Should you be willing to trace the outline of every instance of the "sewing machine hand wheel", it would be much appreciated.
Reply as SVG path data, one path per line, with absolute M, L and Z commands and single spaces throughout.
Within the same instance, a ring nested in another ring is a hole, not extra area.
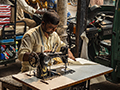
M 29 55 L 29 59 L 28 57 L 29 61 L 29 63 L 32 67 L 36 67 L 36 65 L 39 59 L 39 55 L 38 57 L 37 53 L 33 52 Z

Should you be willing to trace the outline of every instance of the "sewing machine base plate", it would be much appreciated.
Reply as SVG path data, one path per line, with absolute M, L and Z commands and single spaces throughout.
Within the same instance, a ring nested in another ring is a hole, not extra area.
M 49 71 L 48 70 L 48 75 L 44 77 L 44 80 L 49 80 L 59 76 L 67 74 L 71 74 L 75 72 L 74 70 L 68 68 L 67 67 L 65 71 L 65 67 L 58 67 L 60 68 L 52 69 Z M 43 79 L 42 77 L 41 79 Z

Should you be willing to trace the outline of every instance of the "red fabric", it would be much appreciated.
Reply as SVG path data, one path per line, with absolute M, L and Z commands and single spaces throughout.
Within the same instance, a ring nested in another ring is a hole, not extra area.
M 2 28 L 4 24 L 9 24 L 10 23 L 11 11 L 11 6 L 9 5 L 0 4 L 0 28 Z

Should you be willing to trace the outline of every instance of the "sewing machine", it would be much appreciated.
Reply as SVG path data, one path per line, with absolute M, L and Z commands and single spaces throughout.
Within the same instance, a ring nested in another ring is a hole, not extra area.
M 69 73 L 73 73 L 75 71 L 73 70 L 72 70 L 68 68 L 67 69 L 68 57 L 68 48 L 67 46 L 61 47 L 61 48 L 60 52 L 55 52 L 57 47 L 56 45 L 53 50 L 51 52 L 47 53 L 42 52 L 38 54 L 34 52 L 31 53 L 29 57 L 29 62 L 32 67 L 37 67 L 37 69 L 38 70 L 34 71 L 34 76 L 36 76 L 36 77 L 44 80 L 45 79 L 51 78 L 50 79 L 55 76 L 58 76 Z M 60 57 L 62 61 L 65 65 L 66 66 L 58 68 L 54 69 L 51 69 L 52 61 L 53 57 L 54 58 L 56 57 Z

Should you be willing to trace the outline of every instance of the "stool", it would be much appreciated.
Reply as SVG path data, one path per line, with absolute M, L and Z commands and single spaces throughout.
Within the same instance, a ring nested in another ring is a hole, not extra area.
M 22 84 L 12 78 L 12 75 L 11 75 L 4 77 L 0 78 L 0 82 L 2 82 L 2 90 L 8 90 L 6 89 L 13 90 L 22 90 Z

